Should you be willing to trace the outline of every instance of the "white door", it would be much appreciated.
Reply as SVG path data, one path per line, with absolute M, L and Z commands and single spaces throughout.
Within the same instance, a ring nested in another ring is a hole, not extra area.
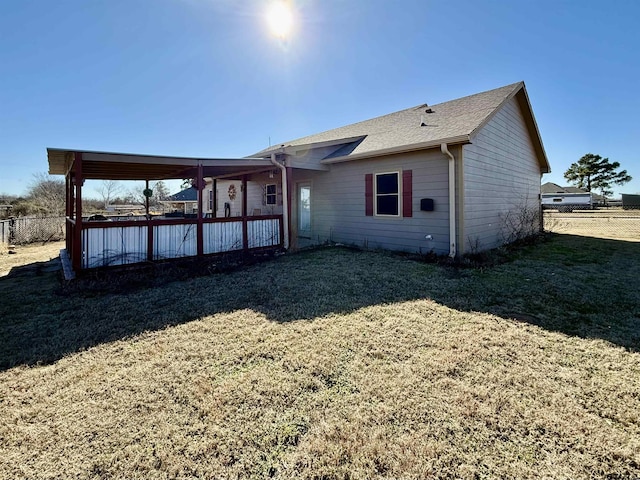
M 310 184 L 299 184 L 298 189 L 298 237 L 311 238 L 311 188 Z

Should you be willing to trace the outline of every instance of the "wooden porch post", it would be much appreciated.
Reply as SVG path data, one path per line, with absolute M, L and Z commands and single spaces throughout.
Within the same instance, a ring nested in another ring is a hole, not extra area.
M 71 234 L 69 219 L 71 215 L 71 195 L 70 190 L 71 188 L 70 175 L 69 171 L 65 176 L 65 242 L 67 253 L 70 254 Z
M 289 245 L 294 245 L 295 248 L 292 236 L 292 210 L 293 188 L 293 180 L 292 167 L 286 165 L 287 189 L 287 203 L 288 219 Z
M 82 218 L 82 190 L 83 178 L 82 153 L 76 151 L 75 156 L 75 178 L 74 176 L 76 190 L 75 203 L 75 223 L 72 258 L 72 266 L 75 271 L 78 271 L 82 269 L 82 257 L 83 253 L 82 236 L 82 229 L 83 225 Z
M 197 195 L 198 206 L 197 211 L 197 253 L 198 257 L 202 257 L 204 254 L 204 246 L 203 223 L 203 191 L 204 185 L 203 170 L 203 166 L 199 162 L 197 170 L 197 178 L 196 183 L 198 192 Z
M 212 218 L 216 218 L 217 216 L 217 200 L 218 202 L 217 195 L 217 179 L 213 179 L 212 188 Z
M 147 221 L 150 218 L 149 213 L 150 199 L 146 194 L 144 195 L 145 199 L 145 214 Z M 145 180 L 145 192 L 150 189 L 149 188 L 149 179 Z
M 150 198 L 145 195 L 145 210 L 146 214 L 147 234 L 147 260 L 151 262 L 154 258 L 153 253 L 154 248 L 153 227 L 150 216 L 149 211 Z M 149 189 L 149 180 L 145 180 L 145 191 Z
M 242 229 L 243 245 L 243 249 L 246 253 L 249 247 L 248 236 L 247 213 L 247 202 L 248 198 L 247 185 L 247 175 L 243 175 L 242 178 Z
M 70 225 L 70 233 L 68 239 L 68 246 L 67 252 L 71 260 L 73 260 L 74 253 L 75 235 L 76 228 L 75 221 L 75 174 L 69 173 L 69 217 L 74 223 Z

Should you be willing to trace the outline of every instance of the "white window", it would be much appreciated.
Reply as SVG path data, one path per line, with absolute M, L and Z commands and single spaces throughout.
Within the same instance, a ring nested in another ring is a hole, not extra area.
M 265 204 L 268 205 L 276 205 L 277 203 L 277 185 L 275 184 L 267 184 L 265 190 Z
M 399 216 L 400 208 L 400 195 L 399 172 L 390 172 L 386 173 L 379 173 L 375 174 L 375 181 L 374 185 L 375 191 L 375 214 L 382 216 Z

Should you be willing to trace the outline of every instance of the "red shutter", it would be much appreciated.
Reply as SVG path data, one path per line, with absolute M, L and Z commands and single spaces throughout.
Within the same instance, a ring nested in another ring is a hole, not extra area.
M 412 170 L 404 170 L 402 173 L 402 217 L 412 217 Z
M 373 174 L 365 174 L 365 216 L 373 216 Z

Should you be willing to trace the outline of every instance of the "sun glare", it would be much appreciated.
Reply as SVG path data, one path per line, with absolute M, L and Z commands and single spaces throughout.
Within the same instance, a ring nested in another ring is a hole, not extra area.
M 289 4 L 282 1 L 277 1 L 272 3 L 267 12 L 267 20 L 271 33 L 277 37 L 282 38 L 288 37 L 292 30 L 293 26 L 293 13 Z

